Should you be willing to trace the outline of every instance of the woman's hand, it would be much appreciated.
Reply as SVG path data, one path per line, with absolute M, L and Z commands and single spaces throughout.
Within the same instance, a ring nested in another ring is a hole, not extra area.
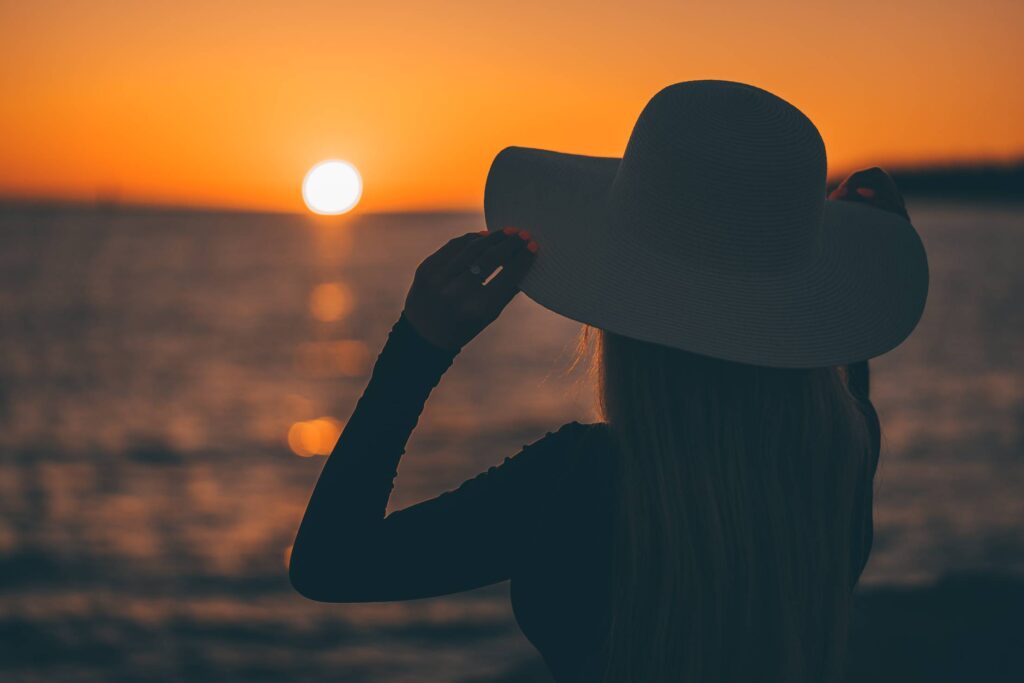
M 868 169 L 859 170 L 849 175 L 828 197 L 829 199 L 859 202 L 868 204 L 880 209 L 895 213 L 910 221 L 902 196 L 891 177 L 882 169 L 878 167 L 873 167 Z
M 403 313 L 412 326 L 428 341 L 441 348 L 456 352 L 496 319 L 505 307 L 519 291 L 518 284 L 532 263 L 538 247 L 527 232 L 506 227 L 503 231 L 470 233 L 452 239 L 420 264 L 415 273 L 414 280 L 406 299 Z M 484 285 L 483 281 L 499 267 L 500 271 Z
M 852 173 L 828 196 L 829 199 L 864 203 L 886 211 L 890 211 L 910 220 L 901 194 L 891 177 L 882 169 L 877 166 Z M 840 368 L 842 374 L 853 394 L 862 401 L 869 401 L 870 385 L 869 361 L 861 361 Z

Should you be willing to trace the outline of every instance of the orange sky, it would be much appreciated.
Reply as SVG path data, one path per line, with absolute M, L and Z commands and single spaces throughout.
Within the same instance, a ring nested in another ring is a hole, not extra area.
M 495 153 L 510 143 L 592 154 L 620 155 L 640 108 L 663 85 L 698 77 L 746 81 L 770 89 L 803 109 L 822 130 L 833 172 L 868 163 L 890 164 L 967 159 L 1003 159 L 1024 154 L 1024 93 L 1019 86 L 1024 52 L 1018 45 L 1024 26 L 1024 3 L 1019 0 L 808 3 L 771 1 L 604 3 L 591 0 L 299 2 L 29 1 L 0 1 L 0 196 L 91 199 L 101 196 L 127 201 L 301 211 L 300 183 L 305 171 L 320 158 L 339 157 L 353 162 L 364 174 L 365 192 L 357 211 L 480 207 L 485 173 Z

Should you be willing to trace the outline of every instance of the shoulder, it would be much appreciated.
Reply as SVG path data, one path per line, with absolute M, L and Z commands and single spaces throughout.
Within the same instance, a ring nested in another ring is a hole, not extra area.
M 609 424 L 601 422 L 583 423 L 575 420 L 564 424 L 556 430 L 546 432 L 545 435 L 534 441 L 523 446 L 524 451 L 540 449 L 556 449 L 560 452 L 570 455 L 585 447 L 606 446 L 610 440 Z
M 608 423 L 600 422 L 583 423 L 575 420 L 562 425 L 554 432 L 550 431 L 546 434 L 551 436 L 560 435 L 565 435 L 561 438 L 574 438 L 578 439 L 587 438 L 604 438 L 609 427 Z
M 524 444 L 516 455 L 505 459 L 504 467 L 510 469 L 520 469 L 524 475 L 537 475 L 551 485 L 557 486 L 569 479 L 584 479 L 608 470 L 611 436 L 607 424 L 602 422 L 586 423 L 573 421 L 564 424 L 529 443 Z

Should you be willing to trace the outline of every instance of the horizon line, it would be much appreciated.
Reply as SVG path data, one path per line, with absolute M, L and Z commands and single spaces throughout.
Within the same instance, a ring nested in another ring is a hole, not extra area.
M 202 214 L 302 216 L 326 220 L 345 220 L 363 216 L 416 215 L 452 215 L 483 214 L 483 207 L 458 206 L 360 211 L 356 209 L 348 213 L 332 216 L 321 216 L 310 211 L 247 207 L 227 204 L 196 204 L 138 200 L 122 200 L 100 194 L 92 199 L 38 195 L 22 195 L 4 194 L 0 190 L 0 210 L 16 209 L 25 210 L 84 210 L 117 212 L 190 213 Z M 1024 172 L 1024 156 L 1003 160 L 979 159 L 975 161 L 958 160 L 917 165 L 890 165 L 885 169 L 893 176 L 922 176 L 960 173 L 1001 175 Z M 830 191 L 855 168 L 827 176 L 826 186 Z M 912 191 L 903 193 L 911 196 L 918 194 Z

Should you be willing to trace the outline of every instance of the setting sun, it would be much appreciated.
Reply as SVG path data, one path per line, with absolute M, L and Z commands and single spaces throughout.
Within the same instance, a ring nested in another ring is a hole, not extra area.
M 355 207 L 362 195 L 362 179 L 357 169 L 348 162 L 340 160 L 327 160 L 319 163 L 312 167 L 306 175 L 302 187 L 303 198 L 308 208 L 315 213 L 327 215 L 343 214 Z

